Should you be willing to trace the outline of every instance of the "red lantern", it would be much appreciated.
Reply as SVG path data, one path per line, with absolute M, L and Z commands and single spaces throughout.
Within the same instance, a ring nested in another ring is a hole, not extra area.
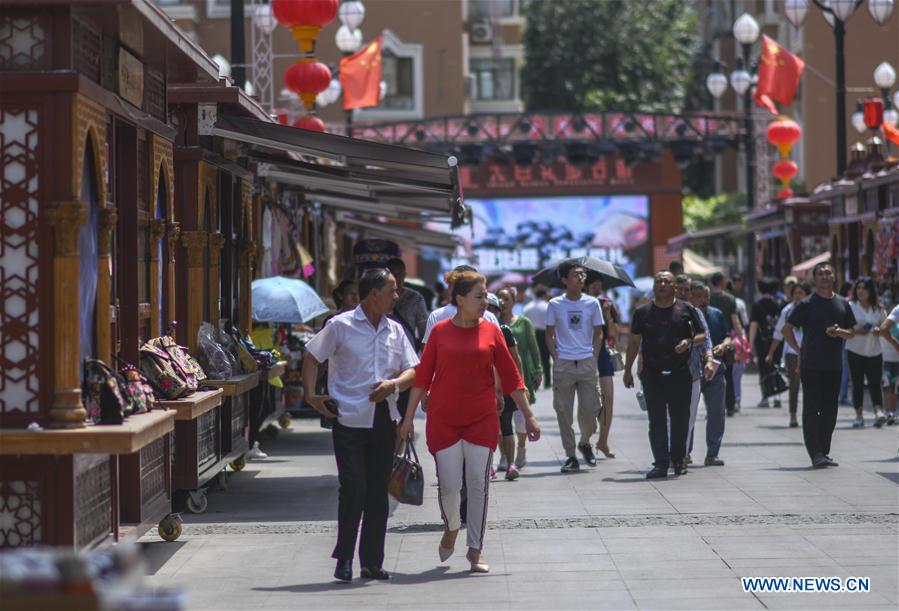
M 333 21 L 337 15 L 339 4 L 339 0 L 271 0 L 272 11 L 277 21 L 291 30 L 294 38 L 299 44 L 301 52 L 310 53 L 314 50 L 314 44 L 322 27 Z
M 780 117 L 769 123 L 766 133 L 767 138 L 769 142 L 777 147 L 780 153 L 781 157 L 786 157 L 795 143 L 801 136 L 801 128 L 798 123 L 787 117 Z
M 884 106 L 882 98 L 866 98 L 863 107 L 863 113 L 865 125 L 870 129 L 875 130 L 879 128 L 883 123 Z
M 794 193 L 793 192 L 790 188 L 785 188 L 778 191 L 777 196 L 778 199 L 786 199 L 792 197 Z
M 316 116 L 308 115 L 304 115 L 296 120 L 292 126 L 296 128 L 319 132 L 325 132 L 325 125 L 323 121 Z
M 784 186 L 788 185 L 791 179 L 797 175 L 798 171 L 798 166 L 793 160 L 784 159 L 777 162 L 772 168 L 772 174 L 779 179 Z
M 285 72 L 284 81 L 288 89 L 298 94 L 302 99 L 307 110 L 313 109 L 316 95 L 327 88 L 332 80 L 331 72 L 327 66 L 311 58 L 306 58 L 294 64 Z
M 289 111 L 284 108 L 273 108 L 271 115 L 276 119 L 279 124 L 284 125 L 289 125 Z

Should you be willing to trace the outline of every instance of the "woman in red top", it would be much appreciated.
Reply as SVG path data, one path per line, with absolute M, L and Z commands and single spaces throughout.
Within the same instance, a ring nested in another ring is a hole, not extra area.
M 486 572 L 490 569 L 481 556 L 493 452 L 496 448 L 499 430 L 496 378 L 497 374 L 504 394 L 510 394 L 526 419 L 526 429 L 532 442 L 540 438 L 540 428 L 528 404 L 526 388 L 498 327 L 482 319 L 487 305 L 486 278 L 475 272 L 453 273 L 452 301 L 459 307 L 456 316 L 434 326 L 416 373 L 416 380 L 410 395 L 409 406 L 400 430 L 401 438 L 411 438 L 415 412 L 424 394 L 430 391 L 426 424 L 427 445 L 437 464 L 440 507 L 446 530 L 438 548 L 441 561 L 447 560 L 452 553 L 461 522 L 459 510 L 463 471 L 468 490 L 467 539 L 472 572 Z

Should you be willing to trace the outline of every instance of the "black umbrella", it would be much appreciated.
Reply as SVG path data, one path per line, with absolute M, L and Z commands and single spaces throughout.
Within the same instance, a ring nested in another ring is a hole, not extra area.
M 570 259 L 587 270 L 587 276 L 586 285 L 598 279 L 602 280 L 604 289 L 626 286 L 634 287 L 634 283 L 625 270 L 620 265 L 592 257 L 587 256 Z M 553 288 L 565 288 L 557 272 L 559 265 L 568 259 L 564 259 L 555 262 L 535 275 L 532 280 L 534 284 L 539 284 Z

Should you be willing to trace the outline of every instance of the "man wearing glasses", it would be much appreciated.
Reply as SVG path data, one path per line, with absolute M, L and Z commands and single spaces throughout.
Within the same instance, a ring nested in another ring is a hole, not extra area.
M 597 419 L 602 407 L 599 385 L 598 358 L 602 347 L 604 320 L 599 300 L 583 293 L 587 275 L 586 270 L 572 259 L 559 264 L 557 272 L 566 290 L 564 294 L 550 300 L 546 320 L 546 336 L 547 346 L 553 358 L 553 402 L 567 459 L 561 469 L 563 473 L 577 472 L 581 468 L 575 452 L 576 439 L 573 427 L 575 394 L 578 399 L 578 419 L 581 438 L 577 447 L 588 465 L 596 465 L 596 460 L 589 437 L 596 431 Z
M 642 370 L 640 374 L 649 420 L 649 434 L 655 467 L 646 474 L 647 479 L 666 478 L 672 461 L 676 475 L 686 474 L 685 457 L 689 428 L 692 379 L 689 365 L 692 346 L 703 344 L 706 338 L 698 312 L 692 305 L 675 297 L 675 278 L 669 271 L 656 273 L 653 290 L 653 301 L 636 309 L 633 316 L 623 379 L 626 388 L 634 387 L 632 368 L 638 352 L 642 351 Z M 669 417 L 671 424 L 671 434 L 667 433 Z

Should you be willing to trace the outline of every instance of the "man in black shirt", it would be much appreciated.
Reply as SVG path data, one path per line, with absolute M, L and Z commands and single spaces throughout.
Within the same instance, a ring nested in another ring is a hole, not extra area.
M 846 299 L 835 294 L 833 290 L 835 279 L 833 267 L 828 263 L 819 263 L 812 270 L 816 292 L 796 305 L 784 325 L 782 332 L 785 339 L 799 355 L 800 376 L 803 392 L 803 406 L 802 423 L 805 446 L 815 468 L 838 465 L 829 455 L 832 436 L 837 419 L 839 390 L 842 367 L 843 340 L 853 338 L 856 320 Z M 802 347 L 797 343 L 793 330 L 796 326 L 803 329 Z
M 684 459 L 689 426 L 692 379 L 689 367 L 690 352 L 694 344 L 701 344 L 706 340 L 698 311 L 686 302 L 675 298 L 674 287 L 675 278 L 669 271 L 661 271 L 655 277 L 652 303 L 637 308 L 633 316 L 624 375 L 625 387 L 633 387 L 632 367 L 638 352 L 642 350 L 643 367 L 640 375 L 649 418 L 649 434 L 655 467 L 646 475 L 647 479 L 666 478 L 671 461 L 676 475 L 686 474 Z M 667 420 L 670 416 L 671 434 L 669 439 Z
M 764 278 L 758 282 L 758 287 L 762 297 L 752 305 L 750 316 L 749 340 L 754 352 L 758 357 L 758 362 L 760 385 L 763 390 L 763 398 L 757 407 L 764 408 L 769 407 L 768 397 L 764 395 L 764 379 L 775 370 L 774 363 L 779 363 L 781 358 L 781 350 L 776 351 L 773 361 L 770 365 L 765 358 L 774 339 L 774 333 L 781 308 L 781 303 L 773 296 L 778 287 L 779 281 L 769 278 Z M 781 403 L 779 397 L 775 397 L 773 403 L 774 408 L 781 408 Z
M 720 310 L 724 315 L 728 328 L 728 332 L 735 331 L 739 336 L 744 336 L 744 329 L 737 308 L 737 303 L 735 297 L 725 290 L 727 284 L 725 276 L 722 272 L 715 272 L 710 279 L 711 290 L 710 305 Z M 736 412 L 740 410 L 736 400 L 736 392 L 733 374 L 734 363 L 731 359 L 724 363 L 726 387 L 725 400 L 727 415 L 731 416 Z

